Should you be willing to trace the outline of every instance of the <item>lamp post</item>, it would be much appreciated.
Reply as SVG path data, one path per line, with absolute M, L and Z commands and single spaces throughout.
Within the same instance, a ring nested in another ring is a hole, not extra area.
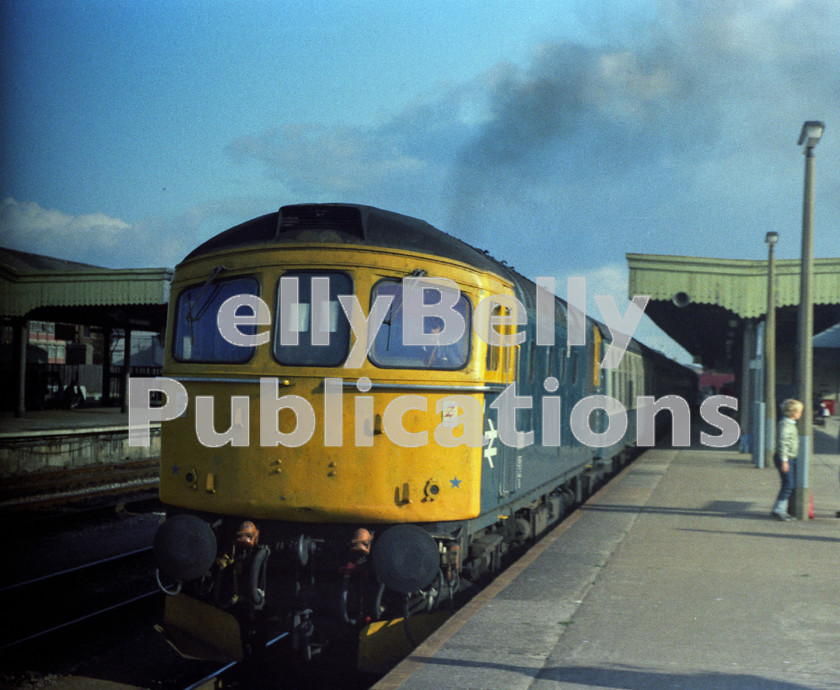
M 813 359 L 812 345 L 813 333 L 813 306 L 812 283 L 813 265 L 814 149 L 823 133 L 826 124 L 819 121 L 806 121 L 803 126 L 798 143 L 805 146 L 805 175 L 803 208 L 800 295 L 798 318 L 798 338 L 797 385 L 799 396 L 805 407 L 800 423 L 799 451 L 796 470 L 794 495 L 794 515 L 800 519 L 808 519 L 808 479 L 813 429 L 813 395 L 812 391 Z
M 776 384 L 776 309 L 774 248 L 778 240 L 778 232 L 767 232 L 765 240 L 768 246 L 768 267 L 767 308 L 765 326 L 765 401 L 766 415 L 765 438 L 765 457 L 764 467 L 774 468 L 773 456 L 775 449 L 776 406 L 775 390 Z

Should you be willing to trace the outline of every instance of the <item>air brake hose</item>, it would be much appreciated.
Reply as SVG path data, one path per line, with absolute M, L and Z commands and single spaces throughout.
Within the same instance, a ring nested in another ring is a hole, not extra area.
M 406 593 L 404 603 L 404 618 L 403 616 L 404 630 L 408 641 L 412 648 L 416 648 L 417 646 L 412 636 L 408 622 L 410 613 L 409 610 L 409 603 L 410 595 Z
M 259 546 L 253 555 L 250 567 L 249 580 L 250 602 L 255 610 L 261 610 L 265 602 L 265 593 L 267 578 L 267 559 L 271 550 L 266 546 Z
M 348 570 L 343 573 L 340 601 L 340 607 L 343 620 L 350 625 L 356 625 L 358 619 L 350 619 L 347 610 L 347 603 L 349 587 L 349 582 L 352 571 Z
M 375 601 L 374 614 L 374 620 L 380 620 L 381 616 L 382 608 L 382 599 L 385 589 L 384 583 L 380 583 L 377 593 Z

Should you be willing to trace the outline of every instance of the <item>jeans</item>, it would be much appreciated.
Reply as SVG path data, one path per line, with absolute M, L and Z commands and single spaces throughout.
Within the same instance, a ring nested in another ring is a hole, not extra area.
M 789 471 L 786 473 L 782 472 L 782 464 L 780 456 L 774 453 L 774 462 L 781 479 L 781 487 L 776 500 L 777 505 L 781 502 L 787 501 L 793 493 L 795 485 L 795 476 L 796 458 L 789 458 L 788 463 Z

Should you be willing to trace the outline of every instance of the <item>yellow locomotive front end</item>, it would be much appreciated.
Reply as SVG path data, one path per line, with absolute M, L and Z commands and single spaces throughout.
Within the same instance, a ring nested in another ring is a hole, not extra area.
M 221 257 L 214 255 L 183 268 L 176 276 L 165 377 L 178 382 L 188 400 L 185 414 L 162 425 L 161 499 L 167 504 L 197 511 L 292 522 L 430 522 L 468 519 L 478 515 L 483 394 L 488 383 L 485 366 L 486 345 L 471 332 L 474 303 L 505 288 L 495 279 L 479 276 L 463 267 L 403 253 L 342 248 L 302 248 L 280 252 L 257 248 Z M 404 345 L 403 279 L 420 271 L 443 278 L 460 292 L 454 312 L 464 320 L 463 336 L 447 345 Z M 367 335 L 373 328 L 371 317 L 382 320 L 366 351 L 338 299 L 346 305 L 355 301 L 362 312 L 356 329 Z M 226 314 L 241 321 L 232 327 L 241 335 L 240 345 L 229 342 L 218 322 Z M 315 318 L 328 322 L 322 345 L 313 345 Z M 244 295 L 260 301 L 239 300 L 245 306 L 219 314 L 223 303 Z M 250 324 L 251 303 L 268 309 Z M 299 300 L 282 307 L 286 289 Z M 298 344 L 282 345 L 284 335 Z M 386 312 L 372 315 L 372 304 Z M 225 270 L 214 273 L 221 261 Z
M 510 380 L 512 363 L 492 352 L 474 331 L 475 311 L 484 298 L 511 293 L 511 285 L 494 273 L 480 272 L 464 262 L 419 251 L 357 243 L 309 241 L 302 234 L 289 244 L 255 243 L 191 256 L 178 267 L 173 284 L 163 380 L 168 383 L 165 409 L 178 413 L 163 417 L 160 495 L 171 516 L 157 534 L 155 547 L 162 586 L 174 594 L 167 603 L 167 637 L 190 656 L 238 658 L 281 625 L 308 658 L 337 635 L 356 636 L 366 624 L 432 608 L 457 589 L 460 543 L 458 524 L 480 515 L 484 396 Z

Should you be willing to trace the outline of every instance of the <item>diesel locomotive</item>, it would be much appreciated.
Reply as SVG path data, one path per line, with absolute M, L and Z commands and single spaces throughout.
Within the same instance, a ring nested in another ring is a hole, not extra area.
M 331 644 L 356 644 L 361 667 L 374 668 L 376 647 L 390 635 L 413 645 L 446 615 L 463 586 L 499 569 L 506 552 L 536 539 L 593 489 L 602 476 L 624 463 L 637 443 L 639 400 L 674 396 L 694 402 L 697 374 L 631 339 L 617 367 L 602 367 L 612 331 L 553 296 L 538 308 L 539 288 L 507 265 L 420 220 L 366 206 L 343 204 L 290 205 L 232 228 L 199 245 L 177 266 L 172 283 L 163 378 L 177 383 L 178 416 L 161 423 L 160 497 L 168 513 L 154 540 L 159 583 L 167 593 L 164 626 L 166 637 L 185 657 L 239 659 L 282 632 L 306 658 L 329 655 Z M 581 401 L 608 399 L 618 405 L 577 407 Z M 584 424 L 589 436 L 576 432 L 575 421 Z

